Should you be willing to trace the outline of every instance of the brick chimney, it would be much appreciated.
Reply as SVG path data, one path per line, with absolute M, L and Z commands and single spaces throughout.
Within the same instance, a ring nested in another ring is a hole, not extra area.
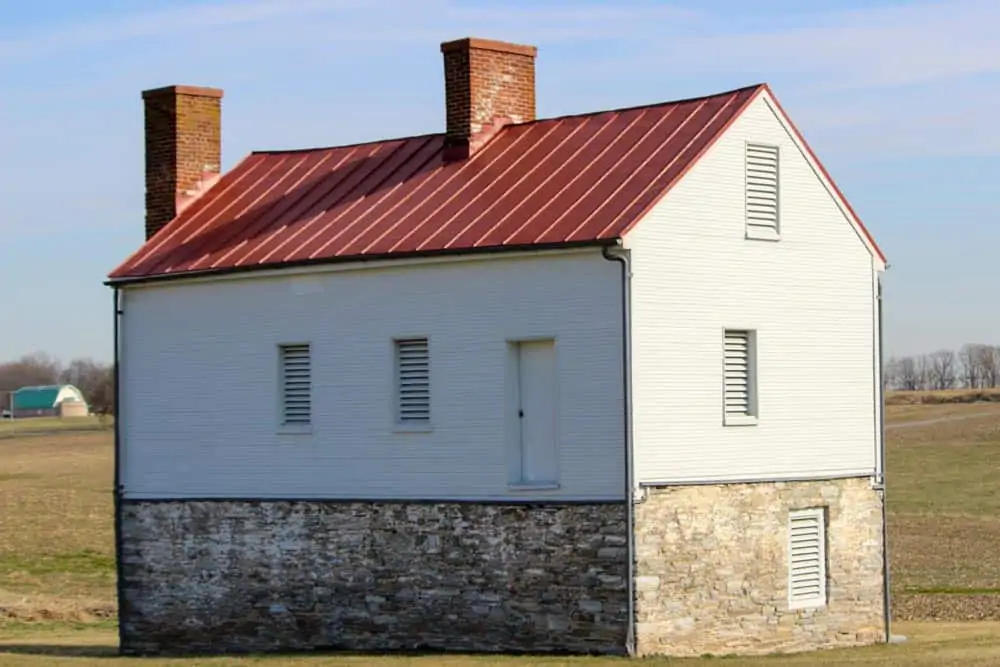
M 446 159 L 463 159 L 473 154 L 482 146 L 505 124 L 527 122 L 536 119 L 535 82 L 535 65 L 536 47 L 475 38 L 465 38 L 440 44 L 444 59 L 446 99 Z
M 146 215 L 145 228 L 147 240 L 175 217 L 191 197 L 205 186 L 207 180 L 218 178 L 221 167 L 221 100 L 224 92 L 220 89 L 177 85 L 143 91 L 145 122 L 145 199 Z

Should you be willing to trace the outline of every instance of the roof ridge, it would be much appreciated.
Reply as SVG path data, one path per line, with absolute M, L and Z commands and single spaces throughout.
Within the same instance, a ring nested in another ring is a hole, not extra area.
M 731 96 L 747 91 L 767 87 L 766 83 L 761 82 L 724 91 L 685 98 L 675 99 L 624 107 L 603 109 L 594 111 L 573 113 L 536 119 L 519 123 L 512 123 L 503 127 L 497 134 L 503 133 L 511 128 L 528 126 L 545 122 L 591 117 L 607 113 L 618 113 L 701 101 L 719 97 Z M 260 154 L 275 155 L 293 154 L 352 148 L 375 144 L 429 138 L 439 136 L 444 136 L 445 132 L 433 132 L 395 137 L 391 137 L 352 143 L 288 149 L 259 149 L 250 151 L 250 155 Z
M 757 83 L 728 90 L 709 94 L 642 104 L 587 112 L 574 113 L 538 119 L 517 124 L 511 126 L 523 126 L 542 122 L 590 117 L 606 113 L 619 113 L 653 108 L 708 100 L 713 98 L 731 96 L 747 91 L 755 90 L 766 87 L 767 83 Z

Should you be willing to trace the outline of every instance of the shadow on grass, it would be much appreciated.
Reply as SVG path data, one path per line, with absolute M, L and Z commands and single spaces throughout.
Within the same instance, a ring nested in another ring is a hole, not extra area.
M 113 646 L 58 644 L 12 644 L 0 644 L 0 664 L 4 654 L 13 654 L 43 656 L 92 658 L 97 657 L 118 657 L 118 650 Z

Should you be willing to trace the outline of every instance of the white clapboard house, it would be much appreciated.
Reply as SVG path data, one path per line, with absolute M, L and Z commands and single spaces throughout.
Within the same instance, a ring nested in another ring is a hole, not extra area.
M 221 171 L 220 90 L 179 85 L 145 91 L 146 239 L 113 273 L 118 387 L 116 492 L 122 649 L 130 653 L 313 649 L 547 651 L 647 654 L 760 653 L 879 642 L 888 637 L 880 383 L 880 277 L 887 264 L 875 242 L 766 84 L 639 107 L 536 119 L 534 47 L 470 38 L 442 44 L 446 99 L 445 132 L 344 146 L 254 152 Z

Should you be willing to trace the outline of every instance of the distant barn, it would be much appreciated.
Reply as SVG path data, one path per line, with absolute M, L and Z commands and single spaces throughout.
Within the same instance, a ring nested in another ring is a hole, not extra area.
M 38 417 L 44 416 L 77 417 L 87 416 L 89 412 L 87 403 L 81 391 L 72 384 L 22 387 L 13 393 L 13 413 L 15 418 Z

